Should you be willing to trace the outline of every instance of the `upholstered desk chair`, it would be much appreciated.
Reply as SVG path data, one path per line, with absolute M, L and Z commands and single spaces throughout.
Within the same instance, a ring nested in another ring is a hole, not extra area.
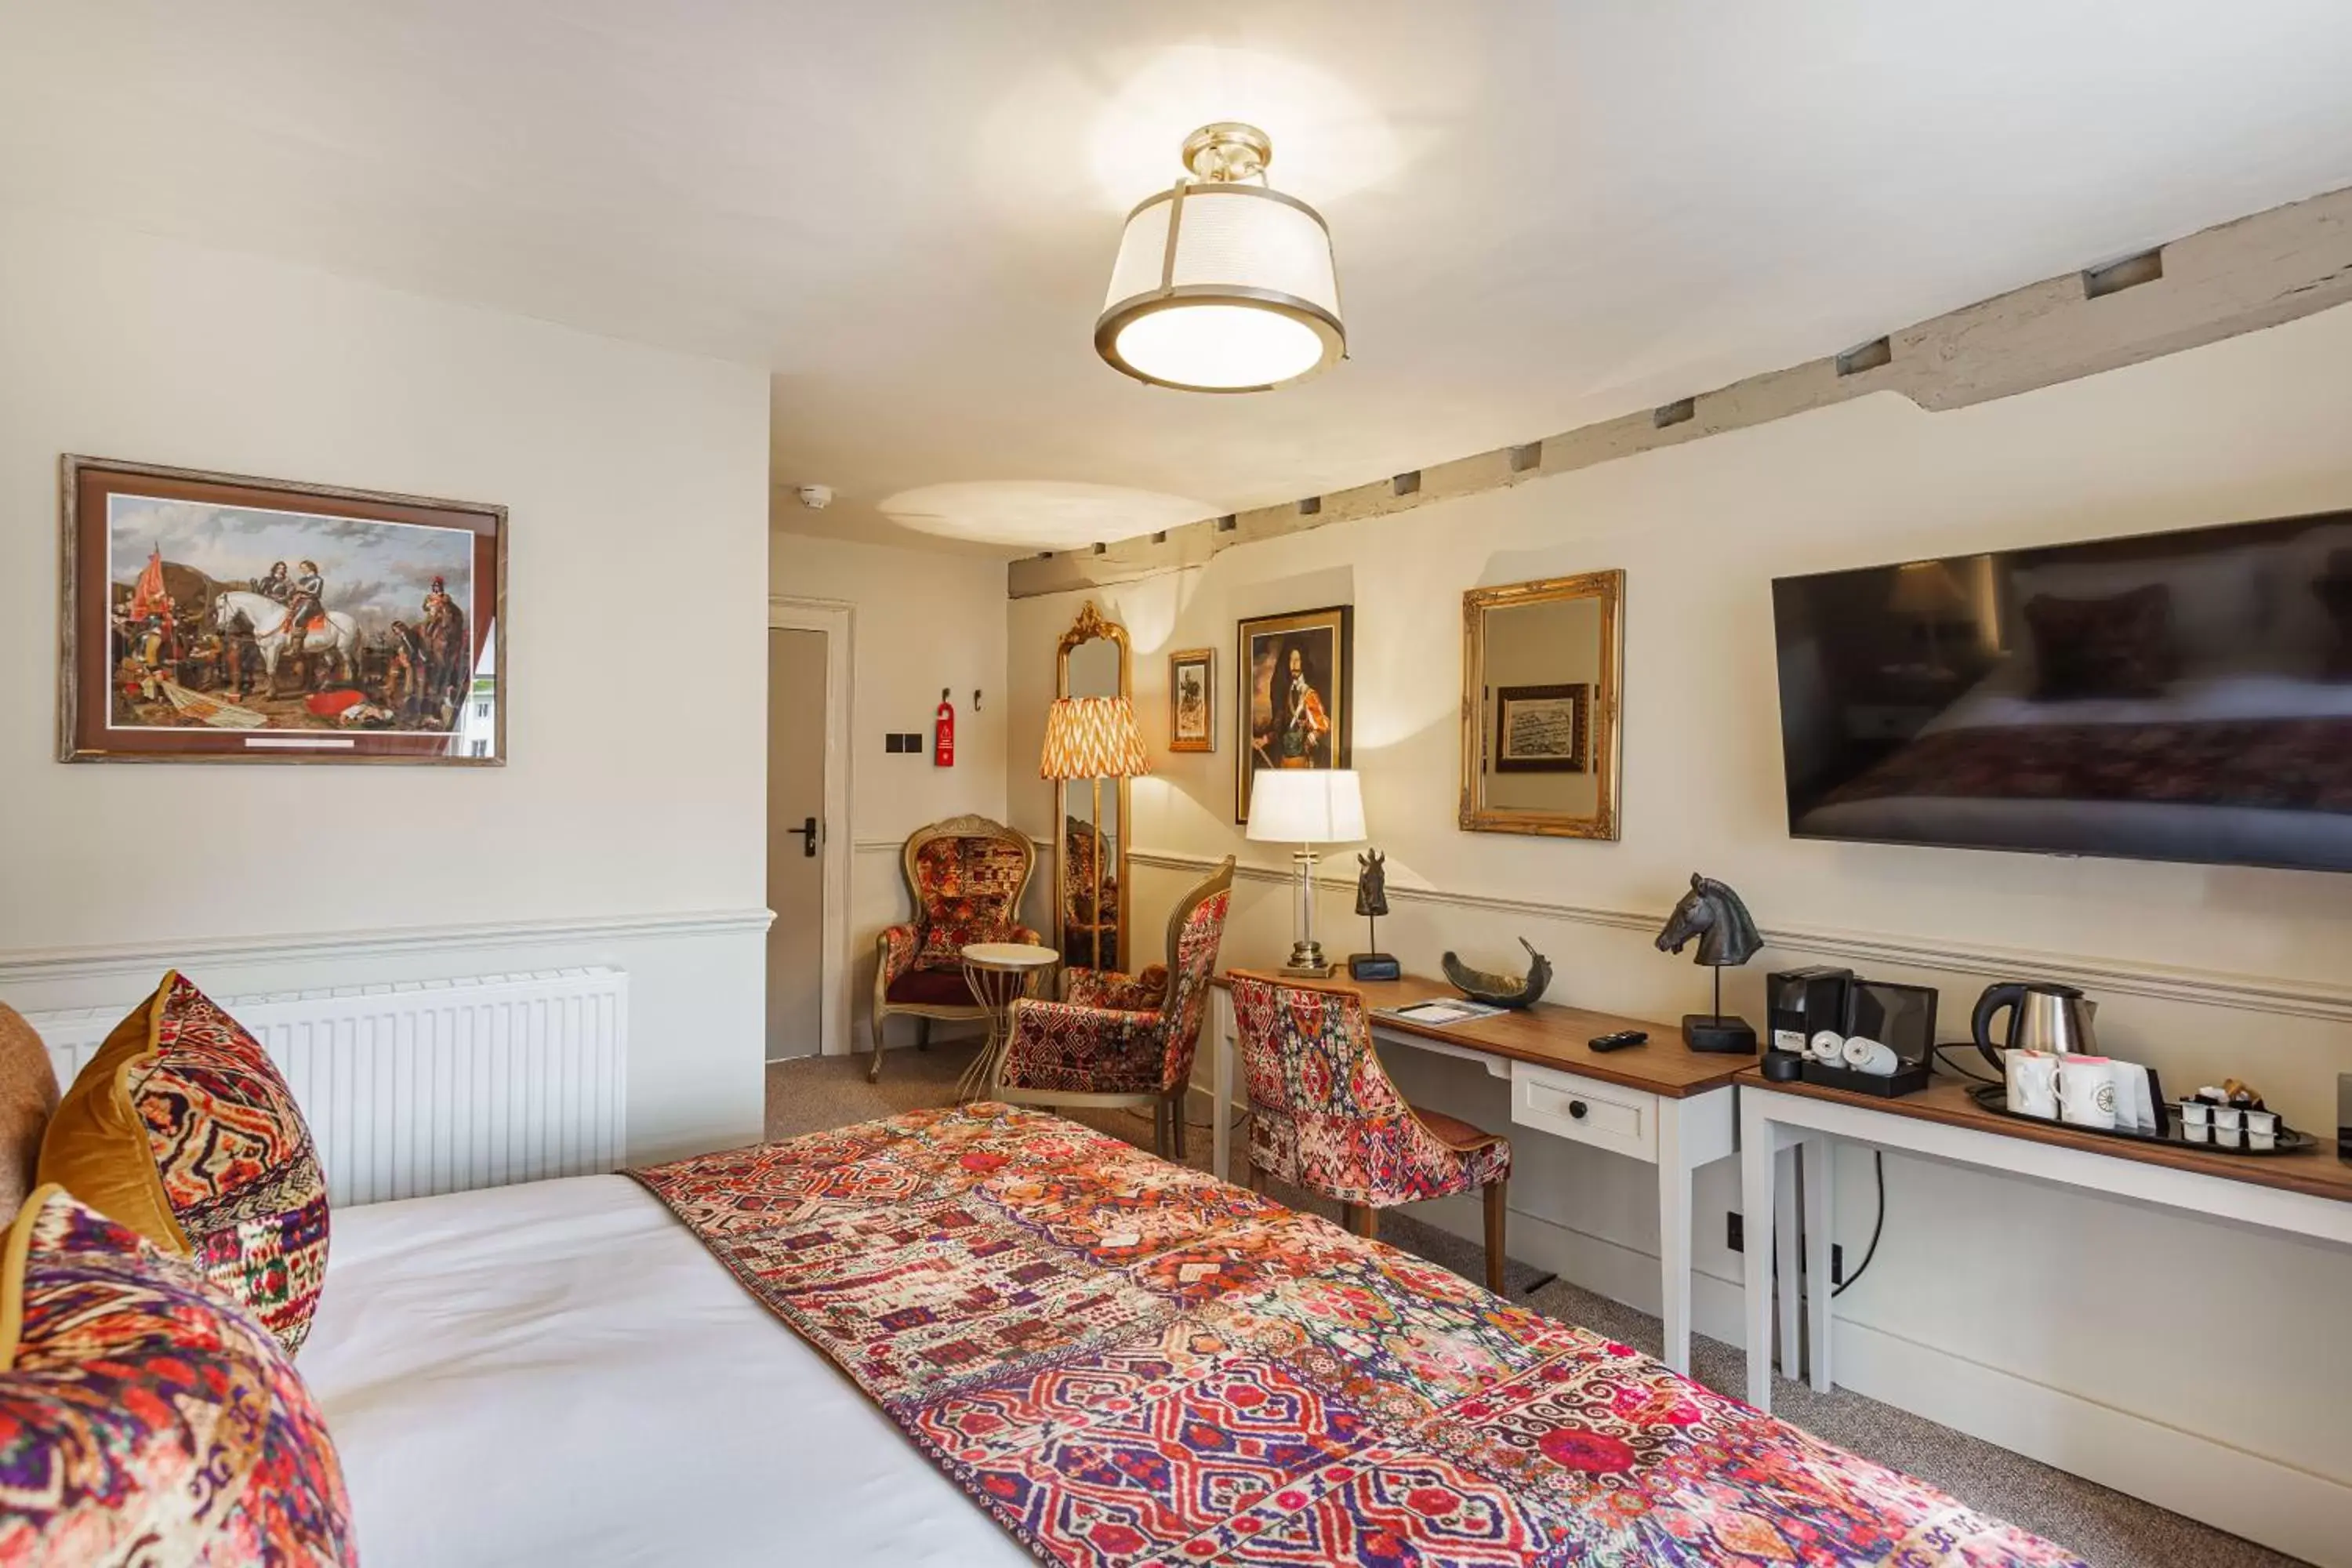
M 1352 990 L 1235 970 L 1228 973 L 1251 1114 L 1247 1150 L 1250 1185 L 1263 1191 L 1267 1176 L 1341 1203 L 1349 1229 L 1374 1236 L 1378 1209 L 1479 1190 L 1484 1196 L 1487 1289 L 1503 1289 L 1509 1142 L 1448 1116 L 1411 1107 L 1395 1087 L 1375 1052 L 1363 998 Z
M 873 1055 L 868 1081 L 878 1079 L 887 1016 L 904 1014 L 921 1019 L 918 1041 L 927 1047 L 933 1020 L 986 1020 L 988 1013 L 972 994 L 962 972 L 961 948 L 973 942 L 1041 943 L 1040 934 L 1018 923 L 1021 900 L 1034 868 L 1034 846 L 1025 834 L 982 816 L 964 816 L 932 823 L 911 835 L 902 849 L 903 868 L 914 912 L 913 921 L 881 931 L 872 1011 Z
M 1184 1100 L 1227 912 L 1234 861 L 1231 856 L 1177 904 L 1168 926 L 1168 961 L 1133 975 L 1079 967 L 1066 971 L 1063 1001 L 1019 1000 L 1011 1012 L 1009 1038 L 991 1091 L 995 1098 L 1025 1104 L 1151 1109 L 1154 1116 L 1154 1150 L 1164 1157 L 1184 1157 Z

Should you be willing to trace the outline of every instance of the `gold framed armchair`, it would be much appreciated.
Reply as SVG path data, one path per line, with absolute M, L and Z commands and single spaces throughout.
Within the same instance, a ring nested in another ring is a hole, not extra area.
M 1026 834 L 976 814 L 929 824 L 909 837 L 902 850 L 902 865 L 914 914 L 909 921 L 885 928 L 879 934 L 871 1020 L 873 1048 L 868 1081 L 878 1079 L 887 1017 L 903 1014 L 920 1019 L 919 1043 L 927 1047 L 933 1020 L 986 1020 L 987 1011 L 973 996 L 962 973 L 961 947 L 975 942 L 1040 943 L 1039 934 L 1020 923 L 1020 903 L 1035 866 L 1035 847 Z

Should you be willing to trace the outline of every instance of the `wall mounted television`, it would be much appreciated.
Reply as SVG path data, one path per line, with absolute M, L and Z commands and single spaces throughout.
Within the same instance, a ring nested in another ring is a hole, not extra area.
M 1780 577 L 1772 585 L 1790 830 L 1794 837 L 2352 871 L 2352 511 Z

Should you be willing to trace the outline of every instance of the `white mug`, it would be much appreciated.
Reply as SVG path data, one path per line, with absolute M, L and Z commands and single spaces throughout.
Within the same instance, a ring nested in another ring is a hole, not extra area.
M 2005 1055 L 2005 1067 L 2008 1106 L 2013 1112 L 2054 1121 L 2058 1118 L 2057 1075 L 2059 1058 L 2053 1054 L 2011 1048 Z
M 2116 1089 L 2113 1066 L 2109 1058 L 2070 1054 L 2060 1057 L 2057 1068 L 2057 1088 L 2061 1119 L 2070 1124 L 2096 1129 L 2113 1130 L 2117 1124 Z
M 1843 1052 L 1843 1065 L 1854 1070 L 1874 1076 L 1891 1077 L 1900 1066 L 1900 1058 L 1891 1047 L 1865 1037 L 1856 1036 L 1846 1040 Z

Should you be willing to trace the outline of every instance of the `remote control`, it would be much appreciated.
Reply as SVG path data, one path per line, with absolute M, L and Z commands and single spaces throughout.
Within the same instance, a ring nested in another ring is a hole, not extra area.
M 1645 1030 L 1633 1029 L 1599 1036 L 1588 1041 L 1590 1048 L 1597 1053 L 1608 1053 L 1644 1044 L 1649 1037 Z

